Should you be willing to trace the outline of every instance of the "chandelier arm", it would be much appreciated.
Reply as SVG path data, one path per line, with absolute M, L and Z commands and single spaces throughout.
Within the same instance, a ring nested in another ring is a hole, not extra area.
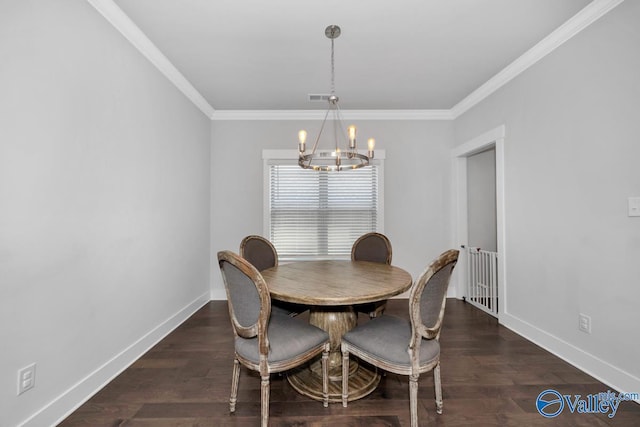
M 345 145 L 347 148 L 347 152 L 352 153 L 350 152 L 355 152 L 355 150 L 351 150 L 348 143 L 349 139 L 346 129 L 344 126 L 344 123 L 342 113 L 338 103 L 335 104 L 336 113 L 336 117 L 342 131 L 341 135 L 346 144 Z M 336 148 L 338 144 L 337 138 L 336 136 Z
M 337 104 L 335 104 L 333 114 L 333 136 L 335 144 L 334 150 L 337 154 L 339 151 L 338 152 L 340 145 L 338 139 L 338 127 L 340 127 L 343 125 L 338 114 Z
M 326 112 L 322 124 L 311 151 L 311 156 L 309 159 L 309 165 L 311 165 L 311 162 L 314 157 L 319 142 L 325 125 L 327 120 L 328 115 L 331 109 L 330 107 L 329 107 Z

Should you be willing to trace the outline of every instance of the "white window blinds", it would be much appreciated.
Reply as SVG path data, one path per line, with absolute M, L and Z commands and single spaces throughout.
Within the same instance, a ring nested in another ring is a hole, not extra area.
M 356 170 L 346 170 L 338 172 L 321 172 L 302 169 L 296 164 L 268 164 L 269 210 L 268 214 L 269 236 L 282 259 L 326 258 L 349 258 L 353 242 L 361 235 L 378 229 L 379 191 L 378 175 L 380 169 L 376 165 Z

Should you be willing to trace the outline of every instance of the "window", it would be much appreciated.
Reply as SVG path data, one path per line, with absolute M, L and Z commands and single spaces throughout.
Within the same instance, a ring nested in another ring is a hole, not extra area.
M 281 260 L 331 258 L 349 258 L 353 242 L 362 234 L 373 231 L 382 231 L 383 216 L 382 199 L 383 166 L 380 158 L 374 161 L 372 166 L 355 170 L 345 170 L 338 172 L 319 172 L 300 168 L 295 161 L 271 157 L 265 152 L 265 234 L 274 244 Z

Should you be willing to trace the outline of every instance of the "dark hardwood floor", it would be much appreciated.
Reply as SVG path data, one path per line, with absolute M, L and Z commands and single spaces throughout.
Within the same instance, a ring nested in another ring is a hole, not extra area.
M 441 339 L 441 363 L 445 412 L 441 416 L 435 413 L 432 373 L 422 375 L 419 384 L 419 425 L 453 426 L 640 426 L 640 404 L 622 401 L 613 419 L 604 414 L 572 414 L 567 408 L 557 417 L 547 420 L 536 411 L 537 395 L 547 389 L 554 389 L 563 394 L 597 394 L 610 388 L 553 355 L 498 324 L 497 320 L 461 301 L 449 299 Z M 62 427 L 85 426 L 257 426 L 260 418 L 260 379 L 254 374 L 242 369 L 236 414 L 229 414 L 229 400 L 233 354 L 232 334 L 225 301 L 214 301 L 205 306 L 62 422 Z M 283 376 L 272 375 L 271 386 L 270 426 L 342 427 L 409 426 L 408 378 L 387 373 L 374 393 L 344 408 L 339 404 L 331 404 L 328 408 L 295 392 Z M 386 313 L 408 316 L 407 300 L 390 300 Z M 366 318 L 360 314 L 359 321 L 366 322 Z

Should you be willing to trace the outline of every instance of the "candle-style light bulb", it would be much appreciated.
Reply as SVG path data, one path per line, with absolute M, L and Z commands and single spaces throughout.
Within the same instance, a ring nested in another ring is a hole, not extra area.
M 339 148 L 337 148 L 336 151 L 336 166 L 339 168 L 341 164 L 341 152 Z
M 306 148 L 305 146 L 307 135 L 307 134 L 306 130 L 300 130 L 298 135 L 299 137 L 299 151 L 300 153 L 304 153 Z
M 375 140 L 374 138 L 373 138 L 369 138 L 368 141 L 367 146 L 368 144 L 368 156 L 371 160 L 374 156 Z
M 356 128 L 354 125 L 350 125 L 347 130 L 348 130 L 349 148 L 353 150 L 356 146 Z

